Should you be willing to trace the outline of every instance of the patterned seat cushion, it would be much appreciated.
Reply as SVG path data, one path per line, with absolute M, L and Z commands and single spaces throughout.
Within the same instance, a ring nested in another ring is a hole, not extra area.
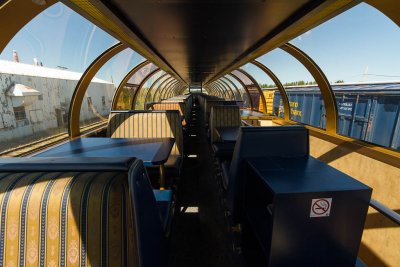
M 29 173 L 0 173 L 0 211 L 1 215 L 0 230 L 0 266 L 138 266 L 134 228 L 130 206 L 127 174 L 122 172 L 67 172 L 31 172 Z

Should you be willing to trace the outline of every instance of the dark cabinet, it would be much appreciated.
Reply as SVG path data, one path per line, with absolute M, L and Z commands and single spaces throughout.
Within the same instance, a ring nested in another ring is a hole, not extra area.
M 319 161 L 310 156 L 294 158 L 274 158 L 252 159 L 247 161 L 247 167 L 245 187 L 244 216 L 246 223 L 253 233 L 262 249 L 268 266 L 355 266 L 372 190 L 371 188 L 326 164 Z

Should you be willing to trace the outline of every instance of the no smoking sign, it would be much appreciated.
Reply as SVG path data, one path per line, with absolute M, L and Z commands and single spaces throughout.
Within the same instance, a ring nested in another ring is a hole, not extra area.
M 330 213 L 332 202 L 332 198 L 320 198 L 318 199 L 312 199 L 310 214 L 310 217 L 326 217 L 330 215 Z

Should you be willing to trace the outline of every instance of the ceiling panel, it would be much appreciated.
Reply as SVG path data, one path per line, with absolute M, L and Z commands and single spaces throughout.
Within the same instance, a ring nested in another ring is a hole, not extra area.
M 234 0 L 215 1 L 189 0 L 148 1 L 142 0 L 111 0 L 103 3 L 126 24 L 140 38 L 152 49 L 175 69 L 182 78 L 189 82 L 198 82 L 206 80 L 245 54 L 268 36 L 272 36 L 283 29 L 294 20 L 319 5 L 322 1 L 298 0 L 260 0 L 256 1 Z

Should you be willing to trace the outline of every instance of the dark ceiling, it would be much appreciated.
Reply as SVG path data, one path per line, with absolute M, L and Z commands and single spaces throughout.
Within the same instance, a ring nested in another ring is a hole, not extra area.
M 162 59 L 168 63 L 181 77 L 189 83 L 205 81 L 239 59 L 259 44 L 283 30 L 289 25 L 317 6 L 324 1 L 300 0 L 206 0 L 113 0 L 102 2 Z

